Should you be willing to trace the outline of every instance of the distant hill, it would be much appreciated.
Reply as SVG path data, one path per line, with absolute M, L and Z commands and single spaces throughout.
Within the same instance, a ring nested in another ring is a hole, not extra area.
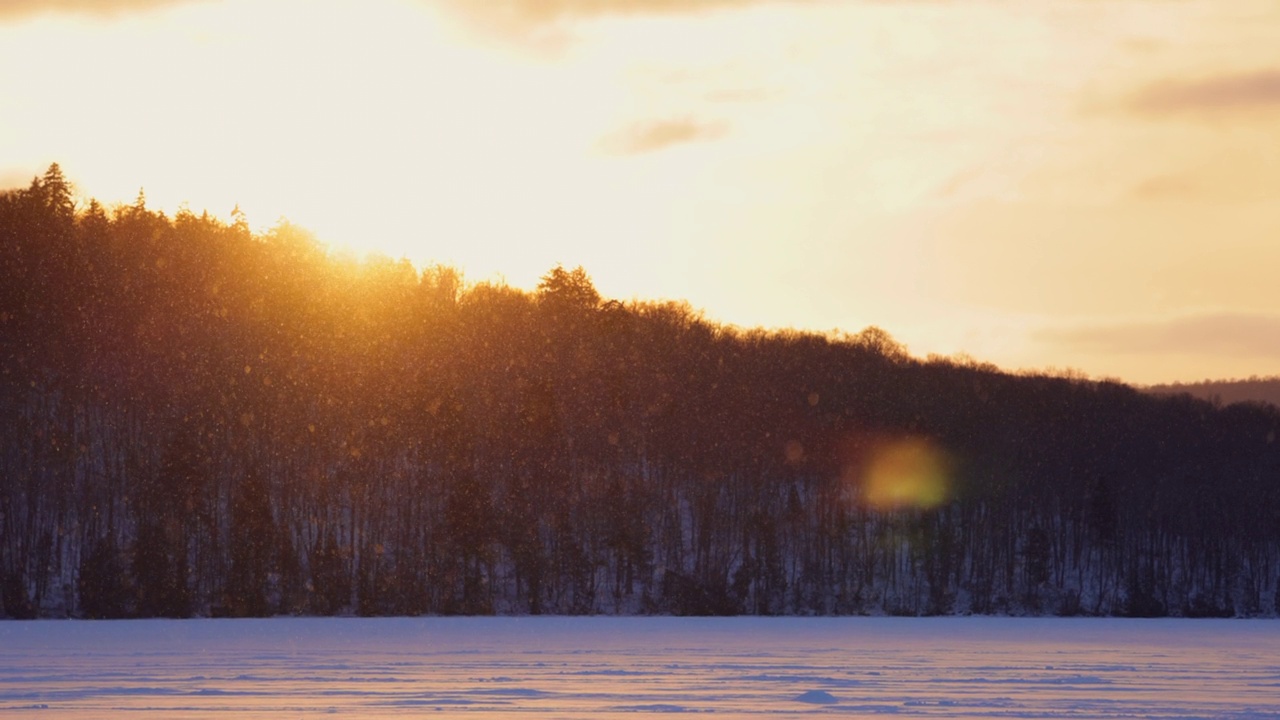
M 1263 402 L 1280 407 L 1280 376 L 1260 377 L 1255 376 L 1247 379 L 1212 381 L 1208 380 L 1194 383 L 1178 383 L 1148 386 L 1142 389 L 1150 393 L 1164 395 L 1175 394 L 1188 394 L 1194 397 L 1225 405 L 1243 402 Z
M 0 195 L 0 618 L 314 615 L 585 614 L 1280 616 L 1280 407 L 1259 403 L 1225 405 L 1072 375 L 1012 374 L 962 358 L 915 359 L 879 327 L 853 334 L 747 330 L 716 324 L 679 300 L 605 300 L 582 269 L 551 268 L 534 292 L 491 283 L 469 284 L 452 268 L 334 258 L 302 229 L 286 224 L 256 235 L 246 223 L 131 206 L 78 205 L 58 165 L 24 188 Z

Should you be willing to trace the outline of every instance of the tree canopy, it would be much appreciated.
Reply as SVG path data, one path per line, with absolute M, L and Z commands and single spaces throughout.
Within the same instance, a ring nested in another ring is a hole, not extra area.
M 0 194 L 0 526 L 0 615 L 151 616 L 363 613 L 989 613 L 1275 615 L 1280 567 L 1280 411 L 1265 405 L 1220 406 L 1183 395 L 1158 398 L 1118 383 L 1049 375 L 1016 375 L 961 359 L 916 359 L 881 328 L 846 334 L 748 330 L 718 325 L 681 301 L 603 301 L 584 269 L 551 268 L 533 293 L 492 283 L 467 284 L 456 270 L 382 259 L 362 263 L 331 256 L 306 231 L 286 223 L 254 235 L 241 215 L 229 223 L 184 209 L 171 218 L 138 202 L 128 206 L 78 205 L 57 165 L 26 187 Z

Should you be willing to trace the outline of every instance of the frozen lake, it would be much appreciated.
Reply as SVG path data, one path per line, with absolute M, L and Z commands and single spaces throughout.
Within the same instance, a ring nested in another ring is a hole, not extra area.
M 363 718 L 446 716 L 474 717 L 625 718 L 676 712 L 707 713 L 720 717 L 893 716 L 897 718 L 1223 718 L 1280 718 L 1280 621 L 955 618 L 519 618 L 484 618 L 54 621 L 0 622 L 0 717 L 60 719 L 119 717 L 190 718 L 297 718 L 326 714 Z

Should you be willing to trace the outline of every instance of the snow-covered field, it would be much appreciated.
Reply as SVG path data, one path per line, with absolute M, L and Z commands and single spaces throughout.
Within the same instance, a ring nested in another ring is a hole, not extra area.
M 0 623 L 0 718 L 296 718 L 327 714 L 363 718 L 438 716 L 495 717 L 616 718 L 682 712 L 738 717 L 842 716 L 1051 718 L 1174 717 L 1280 718 L 1280 621 L 954 618 L 519 618 L 486 618 L 50 621 Z

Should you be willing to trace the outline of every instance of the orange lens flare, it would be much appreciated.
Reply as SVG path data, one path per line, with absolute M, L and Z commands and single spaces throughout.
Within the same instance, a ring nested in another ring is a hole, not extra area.
M 860 479 L 865 501 L 871 507 L 884 510 L 904 508 L 928 509 L 939 506 L 946 500 L 949 482 L 948 464 L 943 453 L 926 439 L 909 438 L 889 442 L 879 447 L 872 453 Z

